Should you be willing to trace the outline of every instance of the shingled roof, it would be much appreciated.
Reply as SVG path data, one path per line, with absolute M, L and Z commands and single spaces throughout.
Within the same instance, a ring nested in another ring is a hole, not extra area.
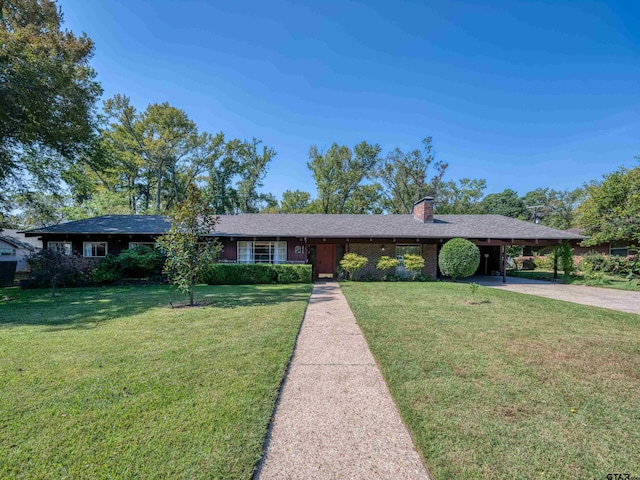
M 218 236 L 237 237 L 362 238 L 383 237 L 406 238 L 450 238 L 459 237 L 468 238 L 566 240 L 582 240 L 584 236 L 498 215 L 436 215 L 433 223 L 422 223 L 410 215 L 273 214 L 243 214 L 239 215 L 222 215 L 213 235 Z M 66 234 L 163 234 L 170 228 L 170 222 L 166 217 L 155 215 L 106 215 L 24 232 L 29 236 L 58 233 Z

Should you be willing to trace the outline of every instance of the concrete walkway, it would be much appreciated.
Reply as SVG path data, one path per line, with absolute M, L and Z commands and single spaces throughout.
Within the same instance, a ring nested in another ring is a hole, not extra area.
M 502 284 L 502 277 L 479 277 L 467 279 L 482 285 L 520 293 L 527 294 L 586 305 L 605 308 L 630 313 L 640 314 L 640 292 L 636 292 L 588 286 L 564 284 L 514 277 L 507 277 L 507 284 Z
M 395 405 L 359 327 L 337 283 L 325 283 L 314 286 L 298 339 L 290 369 L 287 375 L 268 438 L 266 455 L 255 476 L 260 479 L 429 479 L 428 474 Z

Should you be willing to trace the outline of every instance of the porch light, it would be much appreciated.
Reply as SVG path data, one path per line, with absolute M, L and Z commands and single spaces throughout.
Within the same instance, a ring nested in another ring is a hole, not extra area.
M 383 244 L 381 247 L 381 251 L 384 252 L 385 251 L 385 247 Z

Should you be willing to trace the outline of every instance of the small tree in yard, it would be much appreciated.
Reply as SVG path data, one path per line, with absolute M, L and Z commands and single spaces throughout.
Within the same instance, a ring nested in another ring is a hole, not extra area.
M 406 254 L 403 261 L 404 267 L 407 271 L 411 272 L 412 278 L 414 281 L 418 274 L 424 267 L 425 261 L 422 256 L 416 255 Z
M 349 273 L 349 278 L 352 279 L 354 274 L 368 263 L 368 259 L 366 257 L 353 253 L 346 253 L 340 262 L 340 266 Z
M 196 186 L 189 185 L 185 200 L 179 205 L 170 216 L 171 220 L 171 228 L 167 233 L 157 239 L 157 247 L 163 251 L 166 257 L 163 271 L 178 290 L 184 293 L 188 293 L 190 298 L 190 306 L 194 306 L 194 287 L 201 273 L 212 263 L 216 260 L 221 249 L 221 245 L 209 236 L 215 229 L 218 219 L 204 202 Z
M 82 275 L 80 264 L 80 257 L 73 255 L 66 255 L 61 252 L 48 249 L 44 249 L 28 258 L 28 262 L 30 266 L 32 276 L 39 285 L 49 285 L 51 288 L 51 296 L 56 297 L 56 286 L 64 284 L 66 280 L 72 280 L 76 279 Z
M 454 282 L 459 278 L 463 278 L 473 275 L 479 267 L 480 261 L 480 253 L 478 247 L 470 241 L 460 238 L 454 238 L 445 243 L 440 252 L 439 259 L 439 267 L 443 274 L 451 277 Z
M 381 256 L 376 264 L 376 269 L 385 272 L 385 281 L 389 277 L 386 277 L 386 272 L 389 272 L 393 268 L 397 267 L 399 262 L 398 262 L 397 258 L 393 258 L 388 256 Z

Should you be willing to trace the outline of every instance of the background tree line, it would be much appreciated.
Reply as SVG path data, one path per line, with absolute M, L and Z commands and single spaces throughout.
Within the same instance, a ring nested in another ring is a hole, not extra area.
M 168 213 L 184 200 L 188 185 L 196 185 L 209 208 L 216 214 L 258 213 L 379 213 L 408 214 L 416 200 L 428 195 L 436 198 L 436 214 L 499 214 L 561 229 L 579 226 L 599 241 L 639 238 L 639 167 L 620 170 L 575 190 L 560 191 L 542 187 L 520 196 L 513 189 L 485 195 L 486 179 L 446 179 L 448 164 L 436 159 L 432 137 L 426 137 L 416 149 L 406 151 L 398 148 L 384 154 L 380 145 L 364 141 L 352 147 L 335 143 L 325 149 L 312 145 L 309 150 L 307 165 L 316 185 L 316 193 L 287 189 L 280 199 L 263 191 L 266 173 L 277 152 L 257 139 L 229 139 L 222 133 L 202 132 L 186 112 L 167 103 L 151 103 L 142 112 L 135 108 L 126 95 L 119 94 L 99 104 L 102 89 L 90 64 L 94 51 L 93 41 L 85 34 L 78 36 L 63 28 L 63 14 L 54 0 L 6 0 L 0 3 L 0 188 L 0 225 L 30 228 L 109 213 L 135 214 Z

